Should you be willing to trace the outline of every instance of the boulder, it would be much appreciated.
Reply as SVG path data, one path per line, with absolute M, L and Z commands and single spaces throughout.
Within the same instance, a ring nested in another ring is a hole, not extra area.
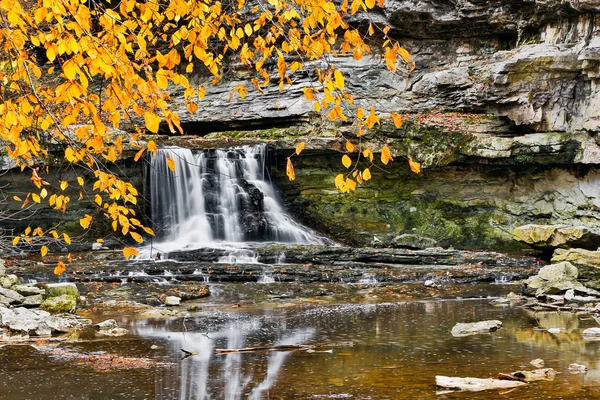
M 75 312 L 77 305 L 77 298 L 71 295 L 64 294 L 56 297 L 50 297 L 44 300 L 40 306 L 42 309 L 54 314 L 59 313 L 71 313 Z
M 40 294 L 37 295 L 34 295 L 26 297 L 25 298 L 23 302 L 22 301 L 21 306 L 26 307 L 40 307 L 43 301 L 43 296 Z
M 565 261 L 560 263 L 544 266 L 538 273 L 539 278 L 549 281 L 565 279 L 577 279 L 578 275 L 578 270 L 570 263 Z
M 453 328 L 451 332 L 454 337 L 460 337 L 478 334 L 490 333 L 496 331 L 502 327 L 502 322 L 498 320 L 486 320 L 488 321 L 483 321 L 471 323 L 457 323 Z
M 17 276 L 13 274 L 9 274 L 11 275 L 5 275 L 0 277 L 0 287 L 9 289 L 16 285 L 18 285 L 20 282 Z
M 12 289 L 21 295 L 26 296 L 39 295 L 43 293 L 43 290 L 35 286 L 31 285 L 17 285 Z
M 595 230 L 584 226 L 537 225 L 533 224 L 529 224 L 515 229 L 513 233 L 513 238 L 518 241 L 539 249 L 573 248 L 573 247 L 596 250 L 600 245 L 600 231 Z
M 70 333 L 79 330 L 83 329 L 86 325 L 90 325 L 92 322 L 92 320 L 69 314 L 62 314 L 60 315 L 50 315 L 45 318 L 45 321 L 52 331 L 58 333 Z
M 181 299 L 180 297 L 174 296 L 167 296 L 165 299 L 164 304 L 167 306 L 176 306 L 180 305 Z
M 74 283 L 53 283 L 51 284 L 47 284 L 45 290 L 46 290 L 45 297 L 47 299 L 61 296 L 66 295 L 71 296 L 77 300 L 75 301 L 79 301 L 80 294 L 77 287 Z
M 413 234 L 403 234 L 393 238 L 391 242 L 391 246 L 395 248 L 423 249 L 430 248 L 434 248 L 439 246 L 438 242 L 434 239 Z
M 10 300 L 10 304 L 21 303 L 24 301 L 25 297 L 17 292 L 13 290 L 4 288 L 0 288 L 0 295 Z
M 117 321 L 113 319 L 109 319 L 94 325 L 94 328 L 99 331 L 102 330 L 106 330 L 113 329 L 118 327 Z
M 46 336 L 50 334 L 50 330 L 45 320 L 50 314 L 41 310 L 30 310 L 26 308 L 21 307 L 13 309 L 0 309 L 0 313 L 2 316 L 2 326 L 9 329 L 12 332 L 26 334 L 31 334 L 39 336 Z
M 582 249 L 570 249 L 568 250 L 558 249 L 554 251 L 551 262 L 556 263 L 567 261 L 578 267 L 579 277 L 583 279 L 594 280 L 600 280 L 600 251 L 593 251 Z

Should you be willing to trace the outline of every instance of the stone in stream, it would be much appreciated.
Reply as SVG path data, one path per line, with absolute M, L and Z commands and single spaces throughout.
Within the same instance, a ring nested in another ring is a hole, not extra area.
M 531 365 L 537 368 L 543 368 L 545 363 L 543 359 L 538 358 L 531 361 L 530 362 Z
M 167 296 L 165 299 L 164 304 L 167 306 L 179 306 L 181 301 L 181 298 L 176 296 Z
M 26 297 L 25 298 L 23 302 L 22 301 L 21 306 L 26 307 L 40 307 L 43 302 L 43 296 L 40 294 L 36 295 L 34 295 Z
M 538 271 L 538 276 L 542 279 L 549 281 L 564 279 L 578 279 L 578 269 L 570 263 L 565 261 L 555 264 L 545 266 Z
M 71 295 L 64 294 L 56 297 L 51 297 L 44 300 L 40 306 L 42 309 L 52 313 L 74 313 L 77 307 L 77 298 Z
M 0 295 L 10 300 L 10 304 L 21 303 L 25 298 L 24 296 L 13 290 L 4 288 L 0 288 Z
M 588 368 L 586 365 L 579 364 L 575 363 L 573 363 L 569 365 L 568 370 L 573 372 L 576 373 L 583 373 L 587 372 Z
M 453 328 L 451 332 L 454 337 L 460 337 L 479 334 L 490 333 L 496 331 L 502 327 L 502 322 L 498 320 L 489 320 L 485 321 L 481 321 L 472 323 L 457 323 Z
M 65 295 L 71 296 L 77 300 L 75 301 L 79 301 L 80 294 L 77 286 L 73 283 L 50 283 L 52 284 L 47 284 L 45 290 L 46 290 L 45 297 L 47 299 L 60 296 Z
M 8 275 L 5 275 L 0 277 L 0 287 L 10 289 L 16 285 L 20 283 L 19 279 L 16 275 L 12 274 Z
M 436 385 L 442 388 L 456 390 L 475 392 L 487 390 L 502 390 L 511 389 L 527 385 L 527 383 L 516 380 L 505 380 L 490 378 L 486 379 L 466 377 L 468 378 L 441 376 L 436 376 Z
M 585 337 L 589 337 L 600 338 L 600 328 L 587 328 L 589 329 L 585 329 L 582 334 Z
M 51 328 L 52 332 L 63 333 L 70 333 L 82 329 L 86 326 L 90 325 L 93 322 L 89 319 L 80 317 L 75 315 L 65 314 L 61 314 L 59 315 L 51 315 L 45 318 L 45 321 L 50 328 Z
M 45 292 L 41 289 L 35 286 L 31 285 L 17 285 L 11 289 L 24 296 L 26 296 L 39 295 L 44 293 Z

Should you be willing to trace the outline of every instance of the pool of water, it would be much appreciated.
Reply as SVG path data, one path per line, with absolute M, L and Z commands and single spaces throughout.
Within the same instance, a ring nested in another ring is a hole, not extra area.
M 139 319 L 122 316 L 119 321 L 130 328 L 131 334 L 127 337 L 59 344 L 58 348 L 80 354 L 103 352 L 129 357 L 142 357 L 161 362 L 151 367 L 120 370 L 104 369 L 58 357 L 50 350 L 37 350 L 28 346 L 7 346 L 0 348 L 0 399 L 29 399 L 354 399 L 510 398 L 515 399 L 600 399 L 600 342 L 585 341 L 580 333 L 586 328 L 600 325 L 593 318 L 569 313 L 536 313 L 511 305 L 498 306 L 487 299 L 435 299 L 429 300 L 360 304 L 296 305 L 292 307 L 205 311 L 191 317 L 167 320 Z M 545 359 L 545 366 L 555 368 L 559 373 L 554 381 L 533 383 L 525 388 L 505 394 L 494 392 L 436 394 L 435 375 L 485 378 L 522 369 L 534 369 L 528 363 L 535 358 Z M 504 324 L 504 328 L 493 334 L 455 338 L 449 333 L 455 323 L 476 321 L 499 318 Z M 281 344 L 309 344 L 319 346 L 315 351 L 259 352 L 218 355 L 216 349 L 276 345 Z M 585 374 L 570 374 L 566 368 L 572 363 L 586 364 L 590 370 Z M 184 359 L 181 348 L 197 354 Z M 562 333 L 550 334 L 548 328 L 560 328 Z

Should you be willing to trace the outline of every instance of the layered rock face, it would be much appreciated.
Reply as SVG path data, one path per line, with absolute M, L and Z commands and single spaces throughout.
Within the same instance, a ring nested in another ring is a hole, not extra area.
M 347 86 L 356 96 L 356 103 L 382 112 L 391 111 L 405 114 L 405 124 L 400 130 L 385 122 L 366 138 L 377 147 L 388 143 L 397 159 L 395 165 L 375 172 L 376 178 L 350 196 L 337 193 L 332 182 L 335 175 L 345 171 L 338 159 L 344 143 L 338 133 L 350 134 L 346 126 L 333 127 L 320 138 L 309 141 L 305 157 L 294 157 L 297 179 L 292 183 L 285 179 L 284 162 L 294 141 L 279 138 L 290 134 L 299 140 L 310 133 L 310 105 L 303 102 L 301 88 L 308 84 L 306 73 L 295 76 L 296 86 L 285 92 L 275 91 L 230 104 L 224 114 L 226 96 L 214 89 L 200 120 L 219 122 L 222 128 L 262 126 L 276 127 L 284 121 L 294 126 L 270 132 L 282 154 L 273 175 L 281 183 L 286 203 L 309 225 L 330 232 L 339 239 L 366 244 L 390 244 L 397 234 L 413 233 L 434 238 L 442 245 L 466 248 L 520 248 L 512 238 L 513 228 L 530 223 L 596 227 L 600 219 L 600 151 L 597 134 L 600 130 L 600 95 L 598 86 L 600 74 L 600 2 L 590 1 L 388 1 L 383 12 L 371 17 L 377 22 L 390 24 L 393 32 L 417 62 L 413 73 L 388 73 L 376 56 L 358 61 L 339 57 L 339 67 L 347 77 Z M 409 172 L 405 156 L 421 162 L 425 170 L 418 176 Z

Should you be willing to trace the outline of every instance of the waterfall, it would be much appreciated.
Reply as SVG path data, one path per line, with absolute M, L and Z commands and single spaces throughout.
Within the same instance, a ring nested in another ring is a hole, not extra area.
M 171 147 L 160 149 L 150 162 L 150 183 L 151 217 L 162 251 L 187 248 L 212 247 L 224 243 L 259 242 L 273 242 L 307 244 L 323 244 L 323 239 L 294 220 L 282 207 L 266 174 L 266 144 L 225 149 L 194 151 L 188 149 Z M 176 167 L 174 172 L 168 168 L 167 157 L 175 161 Z

